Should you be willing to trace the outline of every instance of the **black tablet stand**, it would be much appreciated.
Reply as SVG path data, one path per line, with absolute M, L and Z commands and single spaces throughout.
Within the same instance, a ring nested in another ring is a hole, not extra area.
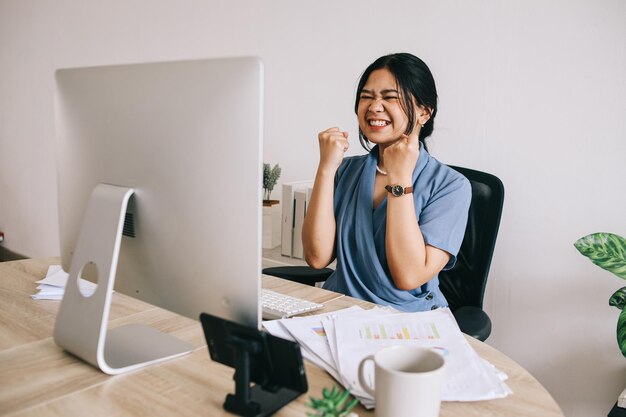
M 244 417 L 264 417 L 272 414 L 308 390 L 308 387 L 299 345 L 258 330 L 202 313 L 200 317 L 203 327 L 210 355 L 213 360 L 234 368 L 235 393 L 227 395 L 223 406 L 225 410 Z
M 235 351 L 234 377 L 235 381 L 235 394 L 227 394 L 224 406 L 226 410 L 245 417 L 261 417 L 270 415 L 299 396 L 301 392 L 272 384 L 268 382 L 262 385 L 251 385 L 251 355 L 258 355 L 263 347 L 259 341 L 233 336 L 229 342 Z M 270 356 L 269 371 L 272 372 L 272 359 Z

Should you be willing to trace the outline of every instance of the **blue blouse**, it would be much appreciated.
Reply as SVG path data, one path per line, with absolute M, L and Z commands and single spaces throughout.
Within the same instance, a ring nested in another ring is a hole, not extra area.
M 337 172 L 335 180 L 334 209 L 337 230 L 336 239 L 336 269 L 324 284 L 324 288 L 378 304 L 388 305 L 402 311 L 423 311 L 448 305 L 439 288 L 439 281 L 436 276 L 420 287 L 409 291 L 396 288 L 388 266 L 385 248 L 387 197 L 374 210 L 373 205 L 374 183 L 379 152 L 376 145 L 369 154 L 344 158 Z M 448 252 L 452 256 L 443 270 L 453 267 L 464 236 L 471 197 L 471 187 L 469 181 L 461 174 L 436 160 L 422 146 L 413 174 L 413 195 L 416 214 L 425 243 Z

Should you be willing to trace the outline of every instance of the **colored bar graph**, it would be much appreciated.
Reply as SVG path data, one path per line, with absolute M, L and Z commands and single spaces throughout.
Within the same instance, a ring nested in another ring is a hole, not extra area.
M 384 326 L 385 325 L 380 324 L 379 326 L 380 330 L 380 335 L 381 339 L 388 339 L 387 336 L 386 330 Z
M 359 331 L 360 339 L 371 340 L 433 340 L 442 338 L 434 322 L 405 322 L 403 323 L 386 324 L 380 323 L 373 323 L 365 324 Z
M 323 327 L 313 327 L 312 330 L 314 333 L 321 337 L 326 337 L 326 335 L 325 331 Z
M 431 327 L 434 337 L 438 339 L 440 338 L 440 335 L 437 328 L 434 323 L 431 323 Z

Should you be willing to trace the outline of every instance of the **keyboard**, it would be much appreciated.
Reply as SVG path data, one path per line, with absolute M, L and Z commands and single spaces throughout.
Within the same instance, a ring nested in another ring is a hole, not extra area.
M 261 294 L 262 313 L 263 319 L 268 320 L 287 318 L 292 316 L 322 309 L 325 305 L 290 296 L 280 293 L 265 289 L 262 289 Z

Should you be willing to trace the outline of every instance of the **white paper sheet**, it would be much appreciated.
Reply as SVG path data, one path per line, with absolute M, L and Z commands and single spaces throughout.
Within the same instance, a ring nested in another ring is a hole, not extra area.
M 61 300 L 65 291 L 65 287 L 68 279 L 68 274 L 62 269 L 61 265 L 50 265 L 45 278 L 35 282 L 41 285 L 37 286 L 38 292 L 30 296 L 36 300 Z M 97 288 L 97 285 L 89 281 L 79 279 L 79 285 L 81 292 L 87 296 L 91 296 Z
M 337 371 L 337 367 L 331 354 L 326 335 L 321 322 L 328 317 L 355 312 L 363 311 L 362 307 L 353 306 L 352 307 L 337 311 L 321 314 L 309 316 L 288 318 L 286 319 L 264 322 L 263 325 L 271 334 L 291 340 L 296 340 L 300 344 L 303 357 L 325 370 L 338 381 L 341 382 L 340 376 Z M 286 333 L 289 337 L 284 337 Z
M 326 371 L 337 380 L 340 381 L 339 376 L 333 366 L 330 366 L 313 351 L 312 351 L 307 347 L 302 344 L 300 344 L 302 356 L 309 361 Z M 264 321 L 263 325 L 270 334 L 292 341 L 297 341 L 289 332 L 281 322 L 284 320 L 291 320 L 296 318 L 278 320 Z

